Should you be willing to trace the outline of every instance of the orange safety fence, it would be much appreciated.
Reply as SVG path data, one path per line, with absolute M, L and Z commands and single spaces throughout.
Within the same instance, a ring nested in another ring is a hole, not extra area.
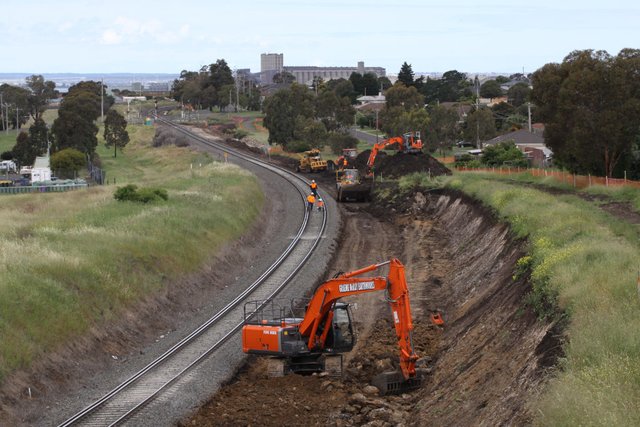
M 461 166 L 454 168 L 458 171 L 463 172 L 481 172 L 505 175 L 529 173 L 533 176 L 540 177 L 552 177 L 559 181 L 580 189 L 596 185 L 611 187 L 622 187 L 624 186 L 636 188 L 640 188 L 640 182 L 626 179 L 603 177 L 576 175 L 567 172 L 542 169 L 532 169 L 515 167 L 513 168 L 470 168 Z

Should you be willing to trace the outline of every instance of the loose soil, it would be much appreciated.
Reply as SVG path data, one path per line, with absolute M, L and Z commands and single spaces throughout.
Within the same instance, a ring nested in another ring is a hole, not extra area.
M 380 220 L 367 212 L 367 205 L 343 204 L 346 224 L 344 239 L 335 262 L 328 270 L 328 277 L 336 271 L 346 271 L 397 256 L 405 264 L 416 327 L 413 336 L 416 352 L 422 356 L 432 372 L 420 390 L 398 396 L 380 396 L 369 383 L 374 374 L 393 369 L 398 358 L 388 311 L 381 295 L 369 294 L 350 300 L 359 306 L 356 312 L 359 343 L 349 356 L 343 378 L 289 375 L 283 378 L 267 378 L 262 358 L 251 357 L 238 376 L 181 425 L 215 426 L 222 425 L 330 425 L 341 426 L 364 425 L 379 426 L 402 425 L 527 425 L 533 419 L 527 403 L 536 396 L 561 352 L 562 334 L 557 324 L 539 321 L 523 301 L 530 288 L 526 277 L 513 280 L 513 265 L 523 254 L 521 243 L 512 239 L 506 226 L 496 222 L 489 212 L 461 194 L 449 193 L 416 193 L 396 209 L 393 221 Z M 434 312 L 441 312 L 445 320 L 444 328 L 431 325 L 430 314 Z

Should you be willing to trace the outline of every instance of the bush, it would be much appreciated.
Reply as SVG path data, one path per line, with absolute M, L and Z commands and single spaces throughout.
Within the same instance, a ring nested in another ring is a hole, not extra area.
M 247 136 L 248 136 L 249 133 L 246 131 L 242 129 L 236 129 L 233 134 L 233 137 L 236 139 L 241 140 Z
M 0 154 L 0 160 L 13 160 L 14 156 L 13 152 L 11 151 L 5 151 Z
M 341 133 L 332 132 L 329 136 L 328 141 L 332 151 L 335 154 L 342 154 L 342 150 L 346 148 L 357 148 L 358 140 L 354 137 L 350 135 Z
M 167 191 L 163 189 L 146 187 L 138 189 L 137 185 L 131 184 L 122 187 L 118 187 L 114 194 L 114 198 L 119 201 L 132 201 L 146 203 L 154 202 L 164 200 L 164 201 L 168 200 L 168 195 Z
M 308 142 L 302 141 L 292 141 L 288 143 L 286 147 L 288 152 L 296 152 L 296 153 L 310 150 L 311 148 Z
M 53 154 L 50 161 L 52 170 L 57 171 L 58 175 L 63 178 L 73 178 L 81 168 L 85 166 L 86 162 L 85 155 L 77 149 L 71 148 L 66 148 Z

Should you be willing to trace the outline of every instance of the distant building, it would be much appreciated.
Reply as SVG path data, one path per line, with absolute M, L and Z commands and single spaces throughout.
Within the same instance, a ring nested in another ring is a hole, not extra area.
M 169 86 L 169 82 L 148 82 L 146 86 L 146 91 L 149 92 L 168 92 L 170 88 Z
M 366 73 L 372 73 L 379 77 L 386 76 L 386 70 L 382 67 L 365 67 L 363 61 L 359 61 L 355 67 L 326 67 L 304 66 L 285 66 L 283 70 L 293 75 L 298 83 L 302 84 L 311 85 L 316 77 L 322 78 L 324 81 L 335 80 L 342 78 L 348 80 L 352 73 L 358 73 L 362 75 Z
M 321 78 L 325 81 L 343 78 L 348 80 L 353 72 L 363 74 L 368 73 L 372 73 L 379 77 L 386 76 L 386 70 L 382 67 L 365 67 L 364 62 L 360 61 L 357 66 L 349 67 L 327 67 L 305 66 L 284 66 L 283 54 L 267 53 L 261 54 L 261 63 L 260 80 L 261 84 L 269 84 L 273 83 L 273 76 L 278 73 L 287 72 L 293 75 L 298 83 L 307 85 L 311 85 L 316 77 Z
M 144 85 L 140 82 L 132 82 L 131 85 L 131 90 L 135 92 L 142 92 L 144 88 Z
M 263 84 L 269 84 L 273 82 L 273 76 L 278 73 L 282 72 L 283 66 L 283 54 L 271 53 L 261 53 L 261 59 L 260 82 Z

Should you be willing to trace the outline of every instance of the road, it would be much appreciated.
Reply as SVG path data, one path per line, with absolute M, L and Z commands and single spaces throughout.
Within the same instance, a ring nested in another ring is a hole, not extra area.
M 378 141 L 382 141 L 383 137 L 381 132 L 379 137 L 378 137 L 362 131 L 356 128 L 351 128 L 350 130 L 350 134 L 355 137 L 359 139 L 367 142 L 373 145 L 374 144 Z

